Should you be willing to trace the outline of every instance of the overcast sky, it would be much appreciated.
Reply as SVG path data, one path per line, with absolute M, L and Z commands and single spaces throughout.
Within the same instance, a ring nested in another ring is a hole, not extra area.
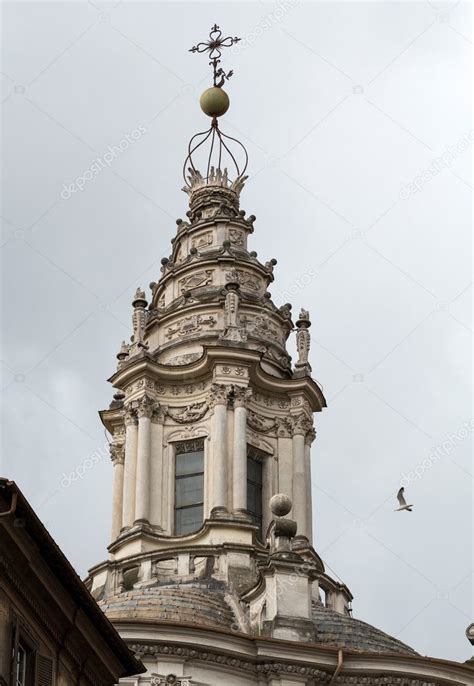
M 242 196 L 242 207 L 258 216 L 251 244 L 262 260 L 278 258 L 272 291 L 275 301 L 309 309 L 313 321 L 311 363 L 329 404 L 317 419 L 318 438 L 312 448 L 315 545 L 331 573 L 336 573 L 354 593 L 354 615 L 400 638 L 424 654 L 465 661 L 472 653 L 463 631 L 472 620 L 472 540 L 471 271 L 470 174 L 472 141 L 470 4 L 462 2 L 260 2 L 220 3 L 91 2 L 3 3 L 2 107 L 3 135 L 3 367 L 3 440 L 0 473 L 15 479 L 80 575 L 105 557 L 110 528 L 112 469 L 97 411 L 108 406 L 113 391 L 105 380 L 114 370 L 119 343 L 131 333 L 131 299 L 136 288 L 158 279 L 160 258 L 168 254 L 176 218 L 185 215 L 188 200 L 181 190 L 181 170 L 189 137 L 209 125 L 198 105 L 199 94 L 210 83 L 206 57 L 187 52 L 217 22 L 225 33 L 244 39 L 223 63 L 235 73 L 227 87 L 232 106 L 222 121 L 223 132 L 239 136 L 248 148 L 250 178 Z M 394 513 L 396 493 L 403 477 L 413 512 Z M 98 173 L 85 173 L 108 153 L 109 166 Z

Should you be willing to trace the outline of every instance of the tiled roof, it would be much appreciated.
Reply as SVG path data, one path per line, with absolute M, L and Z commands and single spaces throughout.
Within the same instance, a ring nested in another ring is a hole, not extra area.
M 355 619 L 347 615 L 340 614 L 320 604 L 313 604 L 313 618 L 317 631 L 316 642 L 324 644 L 369 652 L 415 654 L 414 650 L 400 641 L 378 629 L 360 620 Z
M 231 608 L 225 600 L 225 585 L 213 581 L 205 583 L 160 584 L 124 592 L 110 597 L 99 603 L 107 616 L 111 621 L 130 618 L 192 623 L 215 627 L 223 627 L 230 629 L 237 621 Z
M 238 628 L 239 624 L 230 605 L 225 598 L 230 589 L 223 583 L 211 580 L 180 583 L 163 583 L 122 592 L 98 603 L 111 622 L 128 619 L 179 622 L 226 629 Z M 378 629 L 364 622 L 336 612 L 318 603 L 313 605 L 313 620 L 316 627 L 316 643 L 370 652 L 386 653 L 415 654 L 413 649 Z

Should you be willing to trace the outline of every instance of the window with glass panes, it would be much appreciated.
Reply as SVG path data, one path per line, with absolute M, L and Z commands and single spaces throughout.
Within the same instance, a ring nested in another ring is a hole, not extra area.
M 204 440 L 199 440 L 175 444 L 175 477 L 174 526 L 176 535 L 182 535 L 198 530 L 203 522 L 204 486 Z
M 23 630 L 18 621 L 15 621 L 13 628 L 13 686 L 34 686 L 36 677 L 35 675 L 36 651 L 32 643 L 26 638 Z
M 253 522 L 259 526 L 259 536 L 262 537 L 262 495 L 263 473 L 263 461 L 264 457 L 262 453 L 251 446 L 248 446 L 247 453 L 247 509 L 252 518 Z

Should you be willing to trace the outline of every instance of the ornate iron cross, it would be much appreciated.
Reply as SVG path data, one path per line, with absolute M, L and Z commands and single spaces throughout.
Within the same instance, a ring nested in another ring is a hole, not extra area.
M 205 42 L 201 42 L 191 48 L 189 51 L 195 53 L 209 52 L 210 61 L 209 63 L 213 68 L 213 86 L 221 88 L 224 82 L 232 76 L 233 72 L 232 69 L 226 74 L 222 68 L 218 67 L 222 53 L 222 48 L 230 47 L 241 40 L 239 37 L 229 37 L 222 38 L 222 32 L 219 26 L 215 24 L 211 29 L 209 36 L 209 40 Z

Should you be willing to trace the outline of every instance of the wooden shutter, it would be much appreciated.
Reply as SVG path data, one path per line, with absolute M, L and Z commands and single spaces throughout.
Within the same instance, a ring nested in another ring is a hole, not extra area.
M 51 658 L 41 655 L 37 655 L 37 677 L 36 682 L 37 686 L 53 686 L 53 661 Z

